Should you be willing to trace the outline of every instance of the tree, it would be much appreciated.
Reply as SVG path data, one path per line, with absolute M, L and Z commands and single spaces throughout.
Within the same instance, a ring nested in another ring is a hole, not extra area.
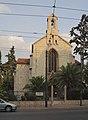
M 15 54 L 14 46 L 13 45 L 8 54 L 8 55 L 5 56 L 9 59 L 8 60 L 6 63 L 2 64 L 1 61 L 1 50 L 0 53 L 0 95 L 4 95 L 8 97 L 9 95 L 9 93 L 13 95 L 14 85 L 14 75 L 16 67 L 16 61 L 14 53 Z M 12 98 L 12 97 L 13 96 L 9 97 Z
M 27 100 L 37 100 L 38 99 L 39 100 L 43 98 L 43 96 L 36 97 L 36 93 L 42 92 L 43 94 L 44 91 L 45 81 L 43 77 L 42 76 L 38 76 L 36 77 L 32 77 L 32 79 L 30 79 L 30 84 L 26 84 L 24 88 L 22 88 L 28 91 L 25 92 L 25 96 Z
M 6 96 L 6 92 L 2 87 L 2 85 L 0 85 L 0 96 L 1 98 L 5 98 L 6 97 L 5 94 Z
M 57 81 L 57 86 L 60 91 L 62 89 L 65 88 L 63 89 L 68 91 L 66 92 L 67 91 L 64 91 L 65 95 L 64 93 L 64 98 L 66 101 L 66 96 L 67 92 L 69 92 L 70 89 L 73 88 L 79 88 L 77 87 L 81 86 L 80 81 L 80 71 L 79 66 L 78 66 L 74 63 L 67 63 L 67 64 L 66 68 L 65 66 L 61 66 L 59 70 L 59 71 L 54 74 L 54 79 L 58 80 Z
M 15 54 L 14 46 L 11 47 L 13 48 L 11 48 L 9 53 L 7 53 L 9 54 L 5 56 L 9 59 L 8 60 L 6 64 L 5 62 L 6 69 L 9 75 L 9 79 L 11 83 L 9 83 L 13 85 L 11 87 L 13 88 L 11 88 L 13 91 L 14 83 L 14 74 L 16 67 L 16 61 L 14 53 Z
M 84 81 L 87 86 L 88 86 L 88 61 L 84 67 Z
M 49 78 L 47 79 L 49 79 L 48 83 L 51 87 L 51 106 L 53 103 L 53 99 L 54 95 L 53 97 L 54 91 L 54 84 L 56 87 L 56 79 L 54 79 L 54 75 L 55 75 L 54 71 L 52 71 Z
M 1 64 L 1 50 L 0 52 L 0 66 Z
M 70 43 L 75 43 L 76 45 L 75 50 L 74 48 L 74 53 L 77 54 L 77 53 L 83 57 L 82 59 L 85 60 L 87 57 L 88 59 L 88 16 L 84 15 L 83 14 L 80 22 L 77 26 L 72 28 L 70 32 L 72 39 L 71 38 Z
M 16 64 L 15 52 L 14 48 L 15 49 L 13 45 L 8 54 L 9 55 L 5 55 L 7 58 L 8 59 L 6 63 L 4 64 L 10 67 L 13 67 L 15 70 Z
M 28 84 L 23 88 L 26 89 L 27 89 L 35 93 L 36 92 L 40 92 L 44 90 L 44 78 L 41 76 L 42 77 L 38 76 L 36 77 L 32 77 L 32 79 L 30 79 L 30 84 Z
M 80 23 L 75 27 L 72 28 L 70 32 L 72 39 L 71 38 L 70 43 L 75 43 L 76 45 L 75 50 L 74 48 L 74 53 L 77 54 L 79 54 L 81 59 L 81 82 L 85 81 L 84 80 L 83 76 L 84 66 L 84 60 L 88 58 L 88 15 L 87 17 L 84 13 L 84 15 L 82 15 Z M 80 91 L 80 107 L 82 104 L 82 88 Z
M 12 95 L 13 94 L 14 86 L 14 75 L 16 67 L 16 62 L 14 53 L 15 53 L 14 47 L 13 45 L 8 54 L 8 55 L 5 56 L 8 58 L 8 61 L 2 65 L 3 67 L 2 66 L 3 76 L 3 86 L 2 86 L 5 91 L 7 91 L 7 92 L 9 96 L 10 91 Z
M 1 50 L 0 52 L 0 86 L 3 82 L 3 78 L 2 73 L 2 67 L 1 56 Z

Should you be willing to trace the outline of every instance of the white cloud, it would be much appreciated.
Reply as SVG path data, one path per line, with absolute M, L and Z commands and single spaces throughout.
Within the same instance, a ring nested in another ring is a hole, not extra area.
M 16 54 L 15 52 L 16 58 L 25 58 L 23 57 L 28 58 L 30 54 L 30 44 L 25 42 L 23 38 L 23 37 L 9 36 L 0 36 L 0 49 L 2 53 L 2 61 L 3 61 L 7 60 L 5 59 L 5 55 L 7 55 L 11 47 L 14 46 L 15 48 L 15 50 Z
M 0 4 L 0 13 L 6 13 L 11 12 L 10 8 L 6 5 L 2 4 Z
M 63 33 L 61 36 L 62 38 L 68 42 L 72 39 L 71 38 L 69 34 L 67 33 Z
M 15 48 L 24 49 L 22 48 L 27 48 L 27 45 L 24 40 L 23 37 L 11 36 L 0 36 L 0 48 L 1 46 L 4 47 L 11 48 L 14 44 Z

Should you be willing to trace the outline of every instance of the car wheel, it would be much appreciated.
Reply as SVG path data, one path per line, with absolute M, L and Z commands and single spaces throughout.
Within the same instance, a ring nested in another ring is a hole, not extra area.
M 12 107 L 11 106 L 7 106 L 5 109 L 5 111 L 10 112 L 12 111 Z

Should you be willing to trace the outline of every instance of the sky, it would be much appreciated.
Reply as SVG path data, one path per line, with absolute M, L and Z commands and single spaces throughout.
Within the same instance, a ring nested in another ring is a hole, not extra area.
M 8 52 L 13 45 L 15 47 L 15 51 L 16 59 L 21 58 L 29 58 L 29 57 L 31 53 L 31 44 L 35 42 L 37 40 L 45 35 L 47 27 L 47 17 L 52 13 L 53 9 L 54 2 L 55 0 L 0 0 L 0 49 L 2 53 L 2 63 L 3 61 L 5 62 L 6 60 L 5 55 L 9 53 Z M 58 18 L 58 24 L 59 34 L 67 40 L 68 40 L 68 38 L 71 28 L 77 25 L 80 21 L 82 14 L 84 14 L 88 15 L 88 0 L 56 0 L 56 4 L 55 14 Z M 45 6 L 50 6 L 48 7 L 43 7 Z M 75 10 L 70 10 L 72 9 L 77 9 Z M 21 15 L 16 15 L 18 14 L 23 14 Z M 75 19 L 70 19 L 70 18 L 74 18 Z M 43 6 L 41 7 L 38 6 Z M 39 18 L 38 16 L 39 14 Z M 21 5 L 18 5 L 19 4 Z M 23 4 L 25 5 L 22 5 Z

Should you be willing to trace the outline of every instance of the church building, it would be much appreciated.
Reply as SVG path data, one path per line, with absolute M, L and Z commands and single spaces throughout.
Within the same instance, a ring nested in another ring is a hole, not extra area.
M 30 79 L 34 76 L 34 77 L 38 76 L 42 76 L 45 77 L 46 73 L 46 68 L 47 70 L 47 75 L 49 79 L 49 76 L 52 71 L 56 72 L 62 65 L 66 66 L 67 64 L 68 63 L 74 63 L 75 61 L 75 60 L 72 54 L 72 46 L 59 35 L 58 28 L 58 18 L 53 12 L 47 19 L 47 26 L 46 35 L 33 43 L 32 46 L 32 51 L 29 59 L 25 59 L 21 58 L 18 59 L 17 62 L 16 74 L 14 82 L 14 91 L 22 92 L 25 85 L 30 83 Z

